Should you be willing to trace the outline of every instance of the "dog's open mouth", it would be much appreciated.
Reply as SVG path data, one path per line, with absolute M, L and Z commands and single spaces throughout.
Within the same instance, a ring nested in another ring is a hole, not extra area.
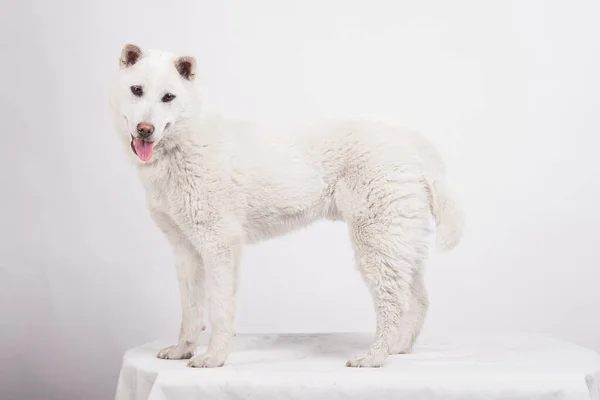
M 154 146 L 154 142 L 146 141 L 140 138 L 136 138 L 132 136 L 131 145 L 132 150 L 138 157 L 142 161 L 147 161 L 151 158 L 153 151 Z

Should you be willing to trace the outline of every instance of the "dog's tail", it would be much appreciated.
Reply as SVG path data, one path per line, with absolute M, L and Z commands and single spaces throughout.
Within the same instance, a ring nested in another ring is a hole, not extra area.
M 430 183 L 431 198 L 430 201 L 432 212 L 436 222 L 436 246 L 439 251 L 450 251 L 459 243 L 463 233 L 464 225 L 464 215 L 444 180 L 437 179 Z
M 429 143 L 421 143 L 420 150 L 421 155 L 424 159 L 426 168 L 425 175 L 429 191 L 429 200 L 432 213 L 436 223 L 436 248 L 440 251 L 450 251 L 460 242 L 463 232 L 465 221 L 464 215 L 450 189 L 445 176 L 445 167 L 441 158 L 434 147 Z

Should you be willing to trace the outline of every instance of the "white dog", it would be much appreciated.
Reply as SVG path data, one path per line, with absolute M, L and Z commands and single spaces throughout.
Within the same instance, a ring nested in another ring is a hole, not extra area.
M 458 243 L 463 229 L 463 218 L 445 183 L 443 164 L 434 148 L 422 138 L 379 123 L 340 123 L 270 135 L 236 123 L 200 116 L 199 92 L 195 83 L 195 59 L 158 51 L 143 51 L 137 46 L 129 44 L 122 49 L 119 71 L 110 97 L 118 131 L 137 167 L 146 192 L 151 215 L 173 248 L 182 301 L 182 321 L 178 344 L 161 350 L 157 357 L 167 359 L 190 359 L 188 365 L 194 367 L 220 367 L 226 362 L 234 331 L 237 277 L 243 245 L 279 235 L 319 219 L 346 221 L 359 270 L 372 295 L 376 314 L 376 333 L 368 352 L 349 359 L 347 367 L 380 367 L 388 355 L 410 352 L 422 326 L 428 304 L 423 278 L 424 264 L 428 255 L 429 240 L 435 220 L 438 249 L 450 249 Z M 212 330 L 208 347 L 204 354 L 193 356 L 200 333 L 204 328 L 204 303 L 207 302 Z

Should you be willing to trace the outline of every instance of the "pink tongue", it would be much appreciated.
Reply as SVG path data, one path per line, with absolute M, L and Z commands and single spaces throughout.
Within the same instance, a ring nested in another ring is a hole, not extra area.
M 141 161 L 147 161 L 151 158 L 153 150 L 154 144 L 153 142 L 146 142 L 138 138 L 134 138 L 134 147 L 137 154 Z

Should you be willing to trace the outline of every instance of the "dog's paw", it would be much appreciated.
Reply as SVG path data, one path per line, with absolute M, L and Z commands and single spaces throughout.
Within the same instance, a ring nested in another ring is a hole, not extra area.
M 346 363 L 346 367 L 370 368 L 374 368 L 381 367 L 385 361 L 385 357 L 379 357 L 368 354 L 364 355 L 357 355 L 353 357 Z
M 187 364 L 189 367 L 198 368 L 212 368 L 219 367 L 223 366 L 226 360 L 226 356 L 222 356 L 213 354 L 209 355 L 210 354 L 204 354 L 193 357 L 189 360 Z
M 174 345 L 163 349 L 158 353 L 157 357 L 161 359 L 173 359 L 171 360 L 180 359 L 189 359 L 193 357 L 194 353 L 193 348 L 187 347 L 182 347 L 178 345 Z

